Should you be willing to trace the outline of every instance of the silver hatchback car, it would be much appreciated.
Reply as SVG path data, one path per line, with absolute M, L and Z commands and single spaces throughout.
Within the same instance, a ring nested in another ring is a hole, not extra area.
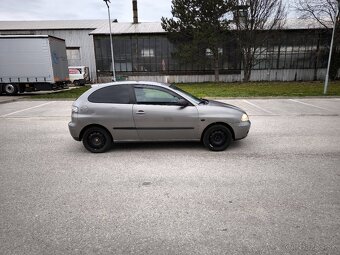
M 208 148 L 213 151 L 225 150 L 233 140 L 238 140 L 246 137 L 251 125 L 247 113 L 238 107 L 211 100 L 199 99 L 173 85 L 153 82 L 143 82 L 125 81 L 94 85 L 74 102 L 72 108 L 72 119 L 69 125 L 71 136 L 78 141 L 82 140 L 85 148 L 91 152 L 98 153 L 108 150 L 113 143 L 147 141 L 200 141 Z

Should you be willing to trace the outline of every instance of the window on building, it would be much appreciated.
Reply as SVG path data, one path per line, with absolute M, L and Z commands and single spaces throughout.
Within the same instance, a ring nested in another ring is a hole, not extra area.
M 141 52 L 141 56 L 144 57 L 155 57 L 154 49 L 146 48 L 144 49 L 142 49 Z
M 205 54 L 207 57 L 212 57 L 213 55 L 213 53 L 211 49 L 209 48 L 207 48 Z M 218 48 L 218 53 L 219 55 L 223 55 L 223 48 Z
M 66 48 L 67 58 L 70 66 L 75 65 L 81 65 L 80 60 L 81 62 L 80 48 L 78 47 L 68 47 Z

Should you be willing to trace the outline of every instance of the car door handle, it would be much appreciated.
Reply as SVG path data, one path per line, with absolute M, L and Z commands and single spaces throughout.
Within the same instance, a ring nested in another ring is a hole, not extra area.
M 146 113 L 142 110 L 138 110 L 136 113 L 136 114 L 140 114 L 141 115 Z

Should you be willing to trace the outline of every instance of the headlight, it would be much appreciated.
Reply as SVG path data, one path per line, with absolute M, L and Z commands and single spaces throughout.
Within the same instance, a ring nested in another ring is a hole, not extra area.
M 249 118 L 247 114 L 243 114 L 241 118 L 241 120 L 242 122 L 249 121 Z
M 72 106 L 72 113 L 78 113 L 79 109 L 78 107 L 74 106 Z

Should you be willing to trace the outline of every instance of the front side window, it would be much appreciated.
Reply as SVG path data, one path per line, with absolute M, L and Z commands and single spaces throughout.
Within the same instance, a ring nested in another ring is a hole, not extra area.
M 125 104 L 129 104 L 130 102 L 130 89 L 128 85 L 112 85 L 114 86 L 110 86 L 102 88 L 101 88 L 93 92 L 88 98 L 89 101 L 93 103 L 108 103 Z
M 173 84 L 169 86 L 171 88 L 186 95 L 187 96 L 197 104 L 201 103 L 202 101 L 202 100 L 187 92 L 177 87 Z
M 177 105 L 180 98 L 179 96 L 173 93 L 167 92 L 163 90 L 154 88 L 144 87 L 135 87 L 134 89 L 136 98 L 136 102 L 140 104 L 148 104 L 169 105 Z

